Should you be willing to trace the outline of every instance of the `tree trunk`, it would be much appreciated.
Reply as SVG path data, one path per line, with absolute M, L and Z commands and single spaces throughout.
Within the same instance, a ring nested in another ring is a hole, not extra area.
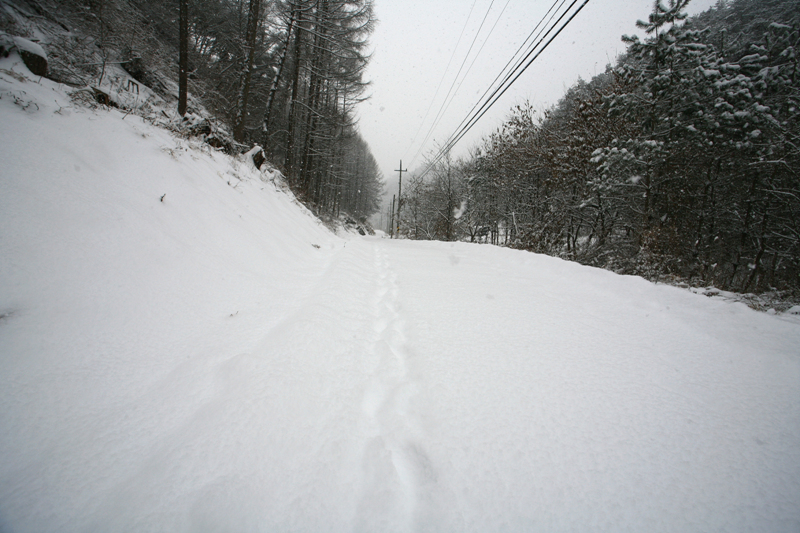
M 297 15 L 295 33 L 294 60 L 294 65 L 292 77 L 292 89 L 289 103 L 288 124 L 288 137 L 284 164 L 287 174 L 290 178 L 294 178 L 294 153 L 295 141 L 296 101 L 299 91 L 299 79 L 301 64 L 302 13 L 299 9 Z
M 179 96 L 178 111 L 181 116 L 185 116 L 187 109 L 188 77 L 188 20 L 189 16 L 188 9 L 188 0 L 180 0 L 179 39 Z
M 273 80 L 268 97 L 263 122 L 263 138 L 262 145 L 266 148 L 269 142 L 269 125 L 273 104 L 284 67 L 292 35 L 293 28 L 297 14 L 297 10 L 293 9 L 287 29 L 287 34 L 286 39 L 283 45 L 279 62 L 278 70 Z
M 237 117 L 233 133 L 235 141 L 240 142 L 244 141 L 244 135 L 251 78 L 252 74 L 257 33 L 260 20 L 260 0 L 250 0 L 249 7 L 248 22 L 245 43 L 245 56 L 238 96 L 237 109 Z
M 314 158 L 315 144 L 318 127 L 318 116 L 321 100 L 323 81 L 321 74 L 326 62 L 326 30 L 327 2 L 323 0 L 320 4 L 316 16 L 312 56 L 313 60 L 311 68 L 310 85 L 308 102 L 309 112 L 306 124 L 306 134 L 303 146 L 301 165 L 301 172 L 306 196 L 320 206 L 323 200 L 321 188 L 323 183 L 321 177 L 316 171 Z

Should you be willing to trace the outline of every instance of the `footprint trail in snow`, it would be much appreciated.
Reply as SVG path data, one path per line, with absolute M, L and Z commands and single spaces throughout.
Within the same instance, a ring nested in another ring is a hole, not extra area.
M 362 406 L 368 429 L 362 460 L 363 482 L 356 526 L 357 531 L 387 531 L 393 528 L 400 530 L 413 530 L 422 502 L 421 487 L 433 478 L 433 469 L 421 445 L 423 436 L 412 404 L 417 393 L 418 382 L 410 366 L 410 360 L 399 303 L 397 277 L 390 264 L 387 252 L 383 246 L 377 244 L 374 248 L 374 260 L 377 277 L 375 301 L 374 339 L 369 351 L 369 359 L 373 366 L 366 388 Z

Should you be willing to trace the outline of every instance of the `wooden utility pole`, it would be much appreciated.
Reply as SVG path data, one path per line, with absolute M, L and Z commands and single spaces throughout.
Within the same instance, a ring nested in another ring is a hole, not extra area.
M 394 230 L 395 210 L 395 197 L 393 194 L 391 211 L 390 230 L 390 238 L 393 238 L 394 234 Z
M 399 238 L 400 228 L 400 215 L 402 204 L 402 194 L 401 196 L 402 188 L 402 173 L 407 171 L 407 169 L 403 169 L 402 160 L 400 160 L 400 168 L 395 170 L 399 172 L 399 179 L 397 201 L 396 233 Z

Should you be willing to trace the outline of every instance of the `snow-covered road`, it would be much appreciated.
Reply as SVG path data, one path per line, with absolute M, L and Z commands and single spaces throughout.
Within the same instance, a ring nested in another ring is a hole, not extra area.
M 173 372 L 168 379 L 172 393 L 165 400 L 162 388 L 148 394 L 154 403 L 148 416 L 163 422 L 145 441 L 109 494 L 103 491 L 94 503 L 92 529 L 112 520 L 122 531 L 131 523 L 154 529 L 287 531 L 573 531 L 588 528 L 601 531 L 792 530 L 800 520 L 800 425 L 797 323 L 754 312 L 739 304 L 714 301 L 681 290 L 531 254 L 469 244 L 423 243 L 368 238 L 351 240 L 321 254 L 309 291 L 248 350 Z M 136 425 L 116 422 L 114 434 L 129 435 Z M 100 440 L 95 454 L 119 453 Z
M 330 286 L 359 297 L 329 296 L 312 302 L 310 309 L 327 309 L 335 322 L 322 330 L 339 331 L 331 348 L 336 368 L 359 361 L 352 388 L 359 393 L 348 403 L 355 412 L 337 414 L 337 420 L 355 420 L 345 433 L 360 436 L 353 443 L 359 476 L 353 481 L 354 529 L 363 531 L 532 530 L 758 530 L 775 529 L 776 517 L 797 524 L 800 427 L 797 326 L 736 305 L 704 299 L 687 292 L 539 256 L 477 245 L 370 240 L 348 242 L 327 274 Z M 371 314 L 359 305 L 371 301 Z
M 177 138 L 137 117 L 74 105 L 60 85 L 32 78 L 13 58 L 0 60 L 0 366 L 0 532 L 229 531 L 368 532 L 453 531 L 743 531 L 797 532 L 800 528 L 800 321 L 797 316 L 774 316 L 686 291 L 534 254 L 477 244 L 399 241 L 331 234 L 284 192 L 281 182 L 195 142 Z

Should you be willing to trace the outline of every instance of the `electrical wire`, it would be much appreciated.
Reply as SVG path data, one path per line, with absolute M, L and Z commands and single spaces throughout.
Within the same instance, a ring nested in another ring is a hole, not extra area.
M 507 90 L 547 48 L 553 41 L 584 7 L 588 4 L 589 0 L 585 0 L 578 8 L 561 26 L 556 32 L 544 45 L 516 74 L 500 91 L 499 87 L 493 93 L 494 98 L 490 97 L 491 102 L 487 100 L 478 112 L 469 119 L 466 124 L 455 132 L 444 146 L 423 172 L 420 177 L 424 177 L 467 132 L 473 127 Z M 568 9 L 556 22 L 551 28 L 555 27 L 578 0 L 574 0 Z M 532 49 L 526 56 L 525 59 L 529 57 L 533 51 Z M 549 29 L 545 36 L 549 33 Z
M 541 34 L 541 30 L 538 35 L 536 32 L 551 12 L 553 13 L 547 23 L 549 24 L 553 17 L 562 7 L 566 0 L 563 0 L 554 13 L 553 10 L 560 0 L 554 0 L 553 3 L 509 60 L 503 68 L 489 85 L 486 90 L 467 114 L 467 118 L 471 114 L 491 90 L 522 51 L 528 46 L 528 42 L 533 38 L 534 42 Z M 430 134 L 434 130 L 432 126 L 425 140 L 420 146 L 414 157 L 410 160 L 412 165 L 425 146 Z M 525 59 L 521 57 L 517 62 L 511 72 Z M 466 119 L 466 117 L 459 125 L 457 129 L 461 127 Z
M 479 27 L 474 36 L 469 48 L 466 53 L 449 89 L 437 114 L 425 138 L 421 144 L 420 149 L 412 159 L 412 163 L 419 154 L 422 148 L 427 142 L 435 128 L 443 116 L 444 113 L 449 106 L 448 99 L 452 92 L 454 97 L 453 89 L 464 66 L 472 50 L 493 6 L 495 0 L 491 0 L 490 4 L 483 18 Z
M 539 32 L 534 39 L 536 42 L 529 47 L 524 55 L 518 59 L 512 68 L 485 101 L 483 99 L 492 89 L 494 82 L 490 85 L 479 100 L 473 107 L 456 129 L 457 131 L 472 119 L 470 117 L 481 113 L 484 109 L 488 110 L 487 105 L 491 106 L 489 103 L 502 88 L 503 93 L 509 87 L 503 88 L 515 73 L 519 72 L 522 65 L 531 55 L 569 11 L 576 4 L 578 0 L 574 0 L 561 15 L 556 22 L 550 25 L 555 16 L 563 6 L 566 0 L 561 0 L 561 3 L 556 10 L 550 16 L 545 25 Z M 558 0 L 551 7 L 534 30 L 541 24 L 558 1 Z M 494 79 L 495 83 L 502 73 Z M 456 135 L 454 134 L 448 138 L 448 141 Z M 477 111 L 474 110 L 481 104 Z M 514 60 L 513 56 L 509 63 Z
M 498 16 L 487 37 L 482 44 L 480 48 L 470 64 L 464 76 L 456 89 L 456 93 L 458 91 L 465 80 L 475 62 L 480 55 L 482 51 L 495 29 L 499 21 L 509 4 L 511 0 L 508 0 Z M 450 99 L 452 103 L 454 97 Z
M 404 152 L 402 159 L 405 159 L 406 154 L 413 144 L 420 132 L 436 98 L 443 82 L 445 78 L 450 65 L 454 57 L 472 14 L 477 0 L 474 0 L 467 18 L 465 22 L 447 65 L 443 72 L 442 77 L 438 85 L 420 124 L 420 125 L 411 142 Z

